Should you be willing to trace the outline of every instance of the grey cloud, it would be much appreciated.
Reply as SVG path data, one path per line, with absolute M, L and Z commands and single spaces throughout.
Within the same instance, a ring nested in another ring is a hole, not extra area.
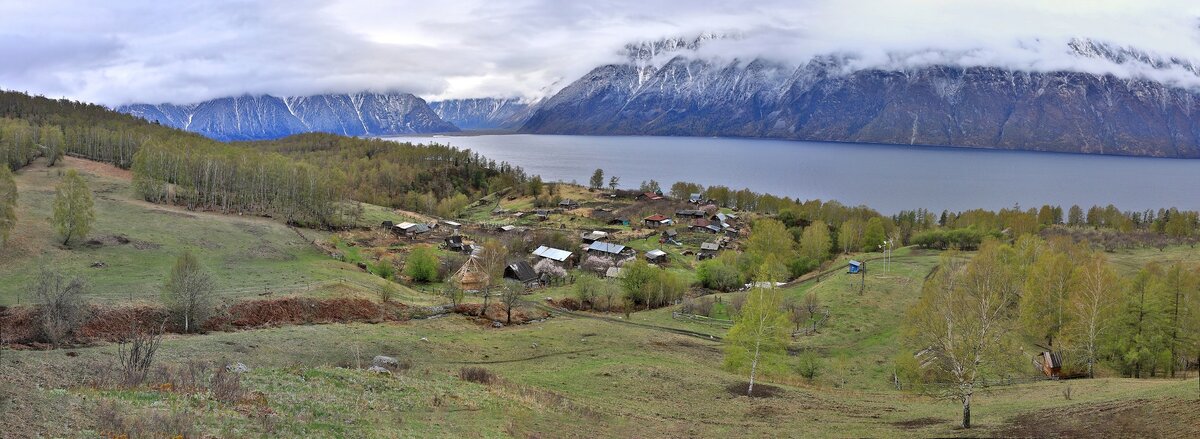
M 1069 55 L 1066 45 L 1072 38 L 1089 38 L 1182 59 L 1200 59 L 1199 4 L 1180 0 L 1149 2 L 1038 0 L 805 1 L 619 0 L 584 2 L 553 0 L 461 0 L 448 2 L 347 0 L 165 2 L 153 0 L 97 2 L 59 0 L 28 2 L 0 0 L 0 87 L 75 98 L 113 105 L 130 102 L 187 102 L 242 93 L 302 94 L 364 90 L 403 90 L 431 98 L 493 96 L 541 96 L 598 66 L 621 60 L 620 50 L 627 42 L 717 32 L 740 37 L 706 44 L 696 56 L 728 61 L 760 57 L 799 64 L 816 55 L 842 54 L 852 59 L 852 68 L 884 66 L 898 68 L 945 62 L 966 65 L 994 65 L 1031 70 L 1065 69 L 1144 76 L 1191 86 L 1200 85 L 1192 72 L 1106 62 Z

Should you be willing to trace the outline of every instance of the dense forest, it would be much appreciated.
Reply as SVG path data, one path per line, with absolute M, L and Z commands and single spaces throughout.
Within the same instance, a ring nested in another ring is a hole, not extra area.
M 353 213 L 343 209 L 349 199 L 427 212 L 451 212 L 466 205 L 468 199 L 490 190 L 522 186 L 527 177 L 520 168 L 494 162 L 472 153 L 445 146 L 421 146 L 324 134 L 305 134 L 268 142 L 223 143 L 109 110 L 101 106 L 66 100 L 56 100 L 14 92 L 0 92 L 0 159 L 15 171 L 39 157 L 47 157 L 51 165 L 64 154 L 105 162 L 133 171 L 137 193 L 148 201 L 179 204 L 198 209 L 276 216 L 291 222 L 321 226 L 339 226 Z

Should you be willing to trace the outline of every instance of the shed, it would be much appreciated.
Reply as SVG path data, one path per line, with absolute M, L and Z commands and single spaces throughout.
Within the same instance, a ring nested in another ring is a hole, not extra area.
M 670 225 L 674 222 L 669 218 L 660 214 L 656 214 L 645 218 L 644 221 L 646 227 L 654 228 L 666 225 Z
M 590 244 L 596 241 L 605 239 L 610 235 L 606 232 L 600 231 L 594 231 L 581 235 L 582 242 L 586 244 Z
M 625 245 L 615 244 L 599 241 L 595 241 L 588 246 L 587 251 L 590 253 L 604 255 L 618 255 L 625 250 Z
M 850 260 L 848 266 L 848 274 L 856 274 L 862 271 L 865 271 L 865 263 L 855 260 Z
M 1041 353 L 1040 357 L 1040 362 L 1042 371 L 1047 377 L 1054 378 L 1059 378 L 1061 373 L 1062 363 L 1061 354 L 1057 352 L 1046 351 Z
M 720 250 L 720 244 L 715 242 L 703 242 L 700 247 L 701 251 L 708 252 L 715 252 Z
M 451 251 L 458 252 L 464 252 L 469 247 L 464 244 L 462 236 L 458 235 L 447 237 L 444 240 L 446 249 Z
M 680 210 L 676 211 L 676 217 L 699 218 L 703 218 L 707 215 L 704 211 L 700 210 L 689 209 L 687 210 Z
M 574 200 L 570 199 L 564 199 L 558 203 L 558 206 L 565 209 L 574 209 L 579 207 L 579 203 Z
M 554 261 L 565 265 L 570 265 L 574 255 L 570 251 L 544 246 L 540 246 L 532 252 L 533 255 L 541 258 L 553 260 Z
M 655 249 L 650 251 L 645 254 L 646 259 L 650 262 L 657 263 L 665 262 L 667 259 L 667 253 L 659 249 Z
M 394 225 L 395 225 L 393 221 L 387 220 L 383 221 L 382 220 L 381 227 L 386 230 L 391 230 Z
M 505 225 L 497 228 L 497 231 L 502 233 L 506 232 L 510 232 L 516 230 L 516 226 L 510 225 Z
M 627 218 L 617 217 L 619 218 L 613 218 L 608 221 L 608 225 L 622 225 L 626 226 L 630 225 L 630 220 Z
M 457 230 L 461 228 L 462 224 L 458 222 L 448 220 L 444 220 L 441 222 L 452 229 Z
M 510 264 L 505 268 L 504 275 L 505 278 L 513 279 L 521 282 L 527 285 L 527 286 L 538 281 L 538 276 L 532 266 L 526 261 L 520 261 Z
M 672 240 L 677 238 L 678 234 L 677 230 L 673 229 L 667 229 L 662 232 L 662 237 L 665 239 Z
M 664 199 L 664 197 L 660 194 L 652 192 L 646 192 L 641 195 L 641 197 L 645 198 L 647 200 L 651 200 L 651 201 Z
M 733 214 L 717 213 L 710 218 L 713 222 L 723 223 L 727 223 L 737 219 L 737 216 Z
M 690 202 L 696 204 L 700 203 L 702 200 L 702 194 L 700 193 L 691 193 L 689 199 Z

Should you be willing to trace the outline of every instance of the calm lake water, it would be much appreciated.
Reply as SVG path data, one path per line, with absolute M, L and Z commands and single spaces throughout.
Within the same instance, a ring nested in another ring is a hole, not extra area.
M 1125 211 L 1170 207 L 1200 211 L 1200 160 L 1167 159 L 864 144 L 721 138 L 529 135 L 390 137 L 395 140 L 427 143 L 434 142 L 476 151 L 499 162 L 505 160 L 547 180 L 586 183 L 596 168 L 620 177 L 621 187 L 636 188 L 642 180 L 656 179 L 666 191 L 675 181 L 690 181 L 706 185 L 723 185 L 803 199 L 837 200 L 848 205 L 866 205 L 888 214 L 915 208 L 962 210 L 974 208 L 998 209 L 1016 204 L 1026 207 L 1048 204 L 1084 206 L 1114 204 Z

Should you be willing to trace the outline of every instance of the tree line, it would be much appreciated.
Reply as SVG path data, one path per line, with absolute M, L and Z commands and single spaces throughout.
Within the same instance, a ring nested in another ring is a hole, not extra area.
M 1011 243 L 986 238 L 975 255 L 969 258 L 954 252 L 945 253 L 935 271 L 927 278 L 918 303 L 910 310 L 903 336 L 910 351 L 897 358 L 898 374 L 918 387 L 962 402 L 964 427 L 970 427 L 971 400 L 985 379 L 1026 375 L 1034 361 L 1042 361 L 1039 351 L 1052 352 L 1061 359 L 1061 376 L 1094 376 L 1101 367 L 1129 377 L 1174 376 L 1188 367 L 1193 359 L 1200 364 L 1200 267 L 1176 263 L 1165 265 L 1150 263 L 1131 276 L 1120 276 L 1101 251 L 1065 238 L 1046 240 L 1033 235 L 1024 235 Z

